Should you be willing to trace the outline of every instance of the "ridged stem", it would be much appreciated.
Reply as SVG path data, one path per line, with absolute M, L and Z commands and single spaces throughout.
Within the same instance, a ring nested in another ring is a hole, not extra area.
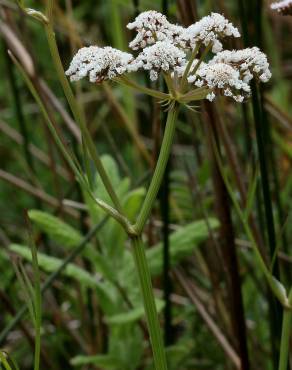
M 174 136 L 178 111 L 178 107 L 176 104 L 173 108 L 168 111 L 168 115 L 163 139 L 161 149 L 155 170 L 148 190 L 143 204 L 135 225 L 134 228 L 138 235 L 140 235 L 149 216 L 161 184 L 165 170 L 169 157 L 172 144 Z
M 145 311 L 150 338 L 152 349 L 153 354 L 154 366 L 155 370 L 167 370 L 167 363 L 166 358 L 160 326 L 156 307 L 151 278 L 150 272 L 148 266 L 146 257 L 145 250 L 141 237 L 133 237 L 131 240 L 133 249 L 133 253 L 135 261 L 136 267 L 138 273 L 141 291 L 143 298 L 144 307 Z

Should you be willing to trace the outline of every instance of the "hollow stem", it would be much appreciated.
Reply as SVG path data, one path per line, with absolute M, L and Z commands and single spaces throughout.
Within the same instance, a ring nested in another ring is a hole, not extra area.
M 154 366 L 155 370 L 167 370 L 167 364 L 162 335 L 158 317 L 157 309 L 156 308 L 151 279 L 151 277 L 148 266 L 144 246 L 141 237 L 133 237 L 131 240 L 133 249 L 133 253 L 137 270 L 138 273 L 141 291 L 143 298 L 144 306 L 150 338 L 152 349 L 153 354 Z
M 292 319 L 292 311 L 291 306 L 289 310 L 289 308 L 284 308 L 283 318 L 282 325 L 282 330 L 280 347 L 280 351 L 279 370 L 287 370 L 288 366 L 289 350 L 289 345 L 291 329 Z M 292 299 L 292 290 L 291 288 L 289 295 L 289 300 L 291 303 Z
M 154 202 L 161 184 L 162 180 L 169 157 L 172 144 L 174 136 L 178 111 L 178 105 L 175 104 L 173 108 L 169 110 L 163 139 L 161 149 L 155 170 L 148 190 L 143 204 L 135 225 L 134 228 L 137 234 L 141 234 L 142 231 L 151 211 Z

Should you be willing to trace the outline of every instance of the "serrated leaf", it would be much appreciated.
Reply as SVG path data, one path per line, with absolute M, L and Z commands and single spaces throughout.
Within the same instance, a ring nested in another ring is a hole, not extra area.
M 207 224 L 205 220 L 200 220 L 181 227 L 170 235 L 170 262 L 172 266 L 178 263 L 184 258 L 192 253 L 192 252 L 200 243 L 208 238 L 209 232 Z M 162 243 L 158 243 L 158 244 L 151 248 L 146 251 L 146 255 L 149 267 L 152 275 L 159 275 L 162 270 Z M 219 221 L 211 217 L 208 221 L 211 229 L 215 229 L 219 227 Z
M 82 235 L 74 228 L 58 218 L 45 212 L 37 210 L 30 210 L 28 213 L 30 219 L 36 224 L 38 228 L 59 244 L 64 246 L 71 247 L 78 245 L 82 239 Z

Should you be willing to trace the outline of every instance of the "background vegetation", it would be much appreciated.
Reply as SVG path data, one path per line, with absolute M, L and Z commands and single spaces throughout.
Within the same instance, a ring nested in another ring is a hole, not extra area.
M 292 228 L 290 215 L 292 192 L 291 160 L 292 156 L 292 110 L 291 103 L 292 51 L 291 47 L 292 17 L 279 15 L 269 9 L 269 1 L 203 0 L 152 1 L 144 0 L 93 0 L 81 1 L 61 0 L 54 3 L 55 31 L 65 69 L 75 51 L 83 45 L 109 45 L 125 50 L 133 35 L 124 26 L 141 11 L 153 9 L 166 13 L 172 21 L 187 25 L 212 11 L 222 13 L 241 29 L 244 37 L 229 44 L 229 48 L 256 45 L 264 50 L 270 61 L 273 78 L 248 104 L 238 105 L 223 98 L 214 103 L 197 106 L 195 111 L 181 110 L 172 154 L 159 196 L 144 235 L 149 263 L 166 343 L 170 369 L 239 369 L 242 360 L 242 369 L 277 369 L 281 328 L 281 311 L 269 291 L 252 252 L 250 243 L 231 202 L 211 147 L 214 133 L 221 149 L 222 160 L 232 181 L 232 192 L 243 210 L 248 210 L 250 227 L 271 270 L 287 287 L 291 286 L 291 250 Z M 21 63 L 32 61 L 35 72 L 33 83 L 43 101 L 51 119 L 67 146 L 79 159 L 83 155 L 79 129 L 71 116 L 53 65 L 42 25 L 21 12 L 13 0 L 0 0 L 0 132 L 0 222 L 0 299 L 0 347 L 11 355 L 22 369 L 33 369 L 34 329 L 24 312 L 25 292 L 16 276 L 13 263 L 26 271 L 27 277 L 35 276 L 31 260 L 29 230 L 33 227 L 33 240 L 39 252 L 40 279 L 43 287 L 41 369 L 107 369 L 124 370 L 153 368 L 144 315 L 135 269 L 126 234 L 116 222 L 107 218 L 81 190 L 46 126 L 39 109 L 7 53 L 7 49 L 18 50 Z M 134 219 L 140 206 L 159 150 L 166 115 L 155 100 L 111 83 L 95 86 L 85 81 L 75 87 L 78 100 L 99 153 L 130 218 Z M 108 200 L 105 190 L 92 165 L 92 183 L 99 197 Z M 25 6 L 43 11 L 45 2 L 26 0 Z M 141 71 L 138 77 L 142 84 L 150 84 Z M 258 146 L 263 157 L 259 165 Z M 258 142 L 257 129 L 262 139 Z

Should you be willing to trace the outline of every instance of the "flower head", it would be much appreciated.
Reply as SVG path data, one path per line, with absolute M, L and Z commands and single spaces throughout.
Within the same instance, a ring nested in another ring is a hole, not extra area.
M 92 46 L 81 48 L 73 58 L 69 67 L 65 74 L 70 77 L 70 81 L 77 81 L 89 75 L 90 82 L 102 82 L 103 80 L 112 79 L 126 72 L 136 71 L 138 68 L 137 64 L 134 62 L 134 58 L 131 54 L 120 51 L 111 47 L 106 47 L 102 48 L 95 46 Z
M 133 50 L 137 50 L 153 44 L 157 41 L 169 40 L 175 43 L 184 28 L 181 26 L 176 25 L 171 23 L 167 20 L 166 16 L 156 11 L 151 10 L 142 13 L 136 17 L 135 21 L 127 25 L 127 28 L 131 30 L 134 29 L 137 31 L 136 37 L 130 42 L 129 47 L 133 49 Z
M 248 84 L 241 80 L 239 71 L 233 67 L 227 64 L 221 63 L 209 63 L 199 67 L 197 74 L 188 78 L 188 83 L 194 83 L 198 87 L 207 86 L 211 91 L 207 96 L 207 100 L 213 101 L 216 97 L 215 93 L 218 92 L 226 96 L 231 97 L 236 101 L 239 102 L 245 101 L 243 100 L 250 95 L 250 88 Z
M 278 12 L 283 15 L 292 15 L 292 0 L 283 0 L 281 1 L 272 3 L 271 5 L 271 9 L 275 10 Z
M 223 16 L 217 13 L 211 13 L 211 15 L 205 16 L 199 21 L 193 24 L 184 30 L 179 38 L 180 45 L 185 48 L 194 49 L 197 43 L 202 43 L 206 46 L 212 43 L 212 51 L 216 53 L 222 50 L 222 44 L 219 40 L 227 36 L 240 37 L 240 34 L 237 28 Z
M 105 80 L 111 79 L 160 99 L 171 105 L 176 101 L 183 104 L 206 98 L 212 101 L 219 94 L 232 98 L 238 102 L 242 102 L 249 96 L 251 91 L 249 84 L 254 77 L 258 82 L 267 82 L 271 77 L 267 56 L 256 47 L 239 50 L 222 50 L 221 40 L 227 36 L 240 37 L 239 30 L 223 16 L 217 13 L 212 13 L 194 24 L 187 28 L 170 23 L 164 15 L 152 10 L 141 13 L 133 22 L 128 24 L 128 29 L 138 31 L 135 39 L 129 44 L 133 50 L 143 49 L 135 59 L 131 54 L 109 47 L 103 47 L 91 46 L 80 49 L 74 57 L 66 73 L 73 82 L 88 76 L 90 81 L 99 83 Z M 117 78 L 125 73 L 137 71 L 139 68 L 150 72 L 150 80 L 158 80 L 158 76 L 161 71 L 169 89 L 169 94 L 164 93 L 143 87 L 126 77 Z M 210 47 L 215 55 L 208 63 L 204 63 L 204 58 Z M 291 4 L 292 0 L 285 0 L 280 3 Z M 193 51 L 187 59 L 187 53 L 188 48 Z
M 157 80 L 159 71 L 172 72 L 175 68 L 183 66 L 186 62 L 185 58 L 186 56 L 184 52 L 180 49 L 172 44 L 169 40 L 164 41 L 157 41 L 154 45 L 146 47 L 138 56 L 136 60 L 137 65 L 145 70 L 150 71 L 150 76 L 151 80 Z
M 254 77 L 263 82 L 268 82 L 271 77 L 271 73 L 269 68 L 269 64 L 267 60 L 267 56 L 257 47 L 253 47 L 240 50 L 225 50 L 215 55 L 211 62 L 212 63 L 224 63 L 232 66 L 239 70 L 242 77 L 243 81 L 249 83 Z

